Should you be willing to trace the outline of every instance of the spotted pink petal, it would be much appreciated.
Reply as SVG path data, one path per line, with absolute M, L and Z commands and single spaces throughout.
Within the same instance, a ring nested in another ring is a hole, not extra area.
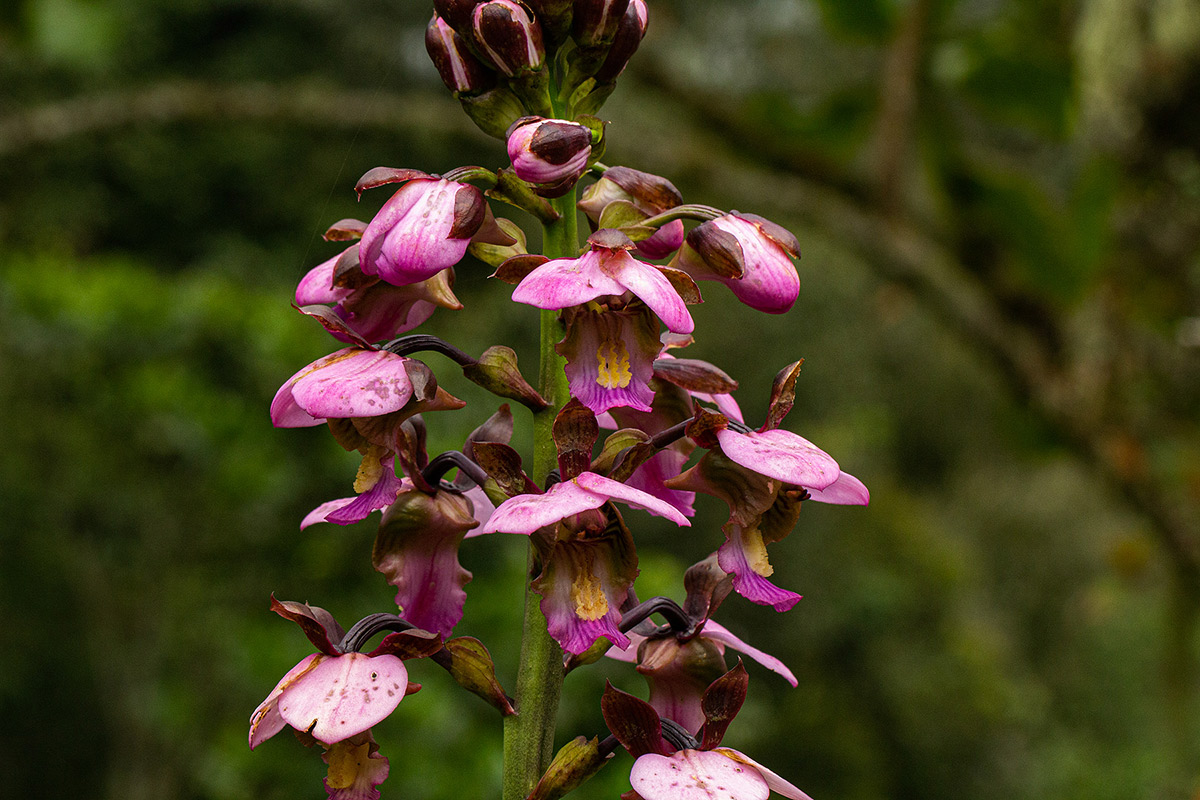
M 613 499 L 668 519 L 683 527 L 690 527 L 691 522 L 669 503 L 628 485 L 591 472 L 583 472 L 574 480 L 579 486 L 589 491 L 602 495 L 607 499 Z
M 709 619 L 705 624 L 702 634 L 703 638 L 711 640 L 727 646 L 746 654 L 760 664 L 782 676 L 794 687 L 798 687 L 798 682 L 791 670 L 780 660 L 746 643 L 723 626 Z
M 759 432 L 741 433 L 728 428 L 716 433 L 722 452 L 731 460 L 757 473 L 805 488 L 824 489 L 838 478 L 841 470 L 834 459 L 807 440 L 787 430 L 775 429 Z
M 617 250 L 601 260 L 601 269 L 644 302 L 673 333 L 688 334 L 694 330 L 694 323 L 684 302 L 663 273 L 655 267 L 638 261 L 627 250 Z
M 298 730 L 309 731 L 320 742 L 332 744 L 367 730 L 388 716 L 403 698 L 407 687 L 407 669 L 399 658 L 389 655 L 370 657 L 357 652 L 327 658 L 306 674 L 286 688 L 278 699 L 278 711 L 284 721 Z
M 668 756 L 649 753 L 637 759 L 629 776 L 634 791 L 645 800 L 767 800 L 770 791 L 766 781 L 756 768 L 740 763 L 719 751 L 704 751 L 685 749 Z
M 711 752 L 724 755 L 734 761 L 756 770 L 765 781 L 770 790 L 792 800 L 813 800 L 807 794 L 769 769 L 760 764 L 744 754 L 730 748 L 716 748 Z
M 315 419 L 368 417 L 379 416 L 401 409 L 412 395 L 412 388 L 405 366 L 406 358 L 386 351 L 345 348 L 312 364 L 289 381 L 294 402 L 304 412 Z
M 868 489 L 860 480 L 846 472 L 841 472 L 835 482 L 821 489 L 809 489 L 810 498 L 815 501 L 832 504 L 847 505 L 868 505 L 870 497 Z
M 623 294 L 626 288 L 607 273 L 600 269 L 600 260 L 607 251 L 599 250 L 590 250 L 578 258 L 556 259 L 542 264 L 523 278 L 512 294 L 512 300 L 547 310 L 557 310 L 583 304 L 602 296 Z
M 278 699 L 286 689 L 317 666 L 327 656 L 317 653 L 306 657 L 285 674 L 263 702 L 255 710 L 250 717 L 249 745 L 251 750 L 283 729 L 287 724 L 280 715 L 278 709 Z

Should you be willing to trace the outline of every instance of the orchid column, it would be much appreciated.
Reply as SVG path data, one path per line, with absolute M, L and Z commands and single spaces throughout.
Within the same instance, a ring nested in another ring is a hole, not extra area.
M 370 561 L 395 590 L 393 606 L 344 628 L 323 608 L 272 599 L 272 610 L 299 625 L 317 650 L 287 673 L 250 719 L 252 748 L 290 725 L 304 744 L 322 746 L 331 798 L 376 798 L 390 768 L 372 731 L 416 686 L 408 673 L 434 663 L 504 716 L 504 800 L 555 800 L 582 783 L 624 748 L 636 757 L 630 780 L 643 800 L 713 795 L 763 799 L 771 789 L 798 800 L 805 794 L 740 752 L 718 746 L 745 695 L 750 673 L 725 661 L 726 648 L 741 652 L 796 685 L 787 667 L 710 619 L 730 593 L 787 612 L 801 596 L 772 583 L 767 547 L 789 535 L 806 501 L 865 505 L 868 491 L 828 454 L 782 425 L 794 399 L 800 361 L 780 370 L 757 429 L 750 427 L 733 395 L 738 383 L 715 365 L 671 353 L 692 343 L 695 330 L 688 306 L 702 301 L 697 281 L 717 281 L 755 311 L 785 314 L 798 298 L 797 243 L 790 233 L 763 218 L 687 203 L 667 179 L 627 167 L 602 164 L 606 127 L 595 115 L 645 34 L 649 12 L 643 0 L 437 0 L 426 47 L 446 85 L 481 130 L 506 142 L 508 164 L 495 169 L 468 165 L 438 176 L 410 168 L 375 167 L 356 183 L 358 194 L 385 186 L 394 191 L 369 222 L 342 219 L 325 238 L 350 244 L 301 279 L 294 301 L 344 347 L 298 371 L 282 385 L 270 408 L 279 428 L 326 424 L 340 445 L 363 456 L 351 496 L 321 503 L 300 524 L 351 524 L 383 511 Z M 521 653 L 514 700 L 504 691 L 483 642 L 451 633 L 464 615 L 470 573 L 457 560 L 465 540 L 492 532 L 526 536 L 529 553 Z M 527 383 L 510 348 L 499 343 L 476 357 L 437 337 L 413 332 L 439 309 L 462 309 L 453 292 L 454 271 L 467 253 L 492 266 L 514 302 L 541 310 L 538 380 Z M 723 498 L 731 512 L 715 542 L 697 535 L 697 563 L 683 576 L 684 604 L 661 596 L 638 602 L 637 523 L 644 512 L 690 527 L 696 491 Z M 425 418 L 466 407 L 416 355 L 430 350 L 450 358 L 468 380 L 528 410 L 534 463 L 528 473 L 510 442 L 519 420 L 503 403 L 456 450 L 429 457 Z M 635 664 L 650 686 L 648 702 L 612 687 L 599 700 L 610 734 L 569 740 L 555 753 L 557 710 L 565 673 L 607 656 Z M 514 207 L 542 226 L 542 253 L 530 251 L 522 227 L 494 214 L 492 203 Z M 577 213 L 586 215 L 591 232 L 580 248 Z

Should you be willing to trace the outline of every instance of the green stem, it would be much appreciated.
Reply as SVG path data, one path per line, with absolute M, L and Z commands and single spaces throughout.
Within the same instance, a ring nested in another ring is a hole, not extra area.
M 552 759 L 556 718 L 564 675 L 562 649 L 550 635 L 536 595 L 531 588 L 531 581 L 541 569 L 531 546 L 526 579 L 522 644 L 516 686 L 517 715 L 506 718 L 504 732 L 503 800 L 523 800 L 532 790 Z M 541 316 L 539 391 L 552 405 L 534 416 L 534 438 L 533 478 L 540 486 L 557 463 L 557 456 L 552 436 L 552 427 L 556 415 L 570 397 L 562 358 L 553 348 L 565 335 L 557 311 L 542 311 Z M 551 202 L 561 215 L 559 220 L 544 226 L 543 251 L 548 258 L 575 257 L 578 246 L 575 195 L 574 191 Z

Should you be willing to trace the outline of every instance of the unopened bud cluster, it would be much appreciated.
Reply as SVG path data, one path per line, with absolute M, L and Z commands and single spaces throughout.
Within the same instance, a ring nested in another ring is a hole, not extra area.
M 641 43 L 648 25 L 648 9 L 642 0 L 439 0 L 434 3 L 435 14 L 426 31 L 426 48 L 445 85 L 461 102 L 469 115 L 484 132 L 502 139 L 518 118 L 530 114 L 553 117 L 595 112 L 614 88 L 615 82 Z M 569 68 L 553 77 L 548 65 L 559 58 Z

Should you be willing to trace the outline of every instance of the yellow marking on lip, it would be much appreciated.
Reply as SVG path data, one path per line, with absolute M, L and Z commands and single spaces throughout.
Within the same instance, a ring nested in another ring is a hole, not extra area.
M 616 340 L 601 343 L 597 350 L 598 368 L 597 383 L 606 389 L 625 388 L 630 384 L 632 377 L 628 352 L 623 342 Z
M 589 571 L 583 571 L 575 577 L 571 587 L 571 595 L 575 605 L 576 615 L 582 619 L 592 621 L 602 618 L 607 614 L 609 608 L 607 599 L 603 593 L 601 585 L 592 575 Z
M 769 562 L 766 546 L 762 539 L 762 535 L 757 527 L 745 529 L 742 535 L 743 549 L 750 567 L 754 572 L 763 577 L 768 577 L 773 574 L 774 568 Z
M 384 469 L 381 460 L 385 450 L 375 445 L 371 445 L 365 454 L 358 470 L 354 483 L 354 491 L 360 494 L 374 487 L 382 477 Z

